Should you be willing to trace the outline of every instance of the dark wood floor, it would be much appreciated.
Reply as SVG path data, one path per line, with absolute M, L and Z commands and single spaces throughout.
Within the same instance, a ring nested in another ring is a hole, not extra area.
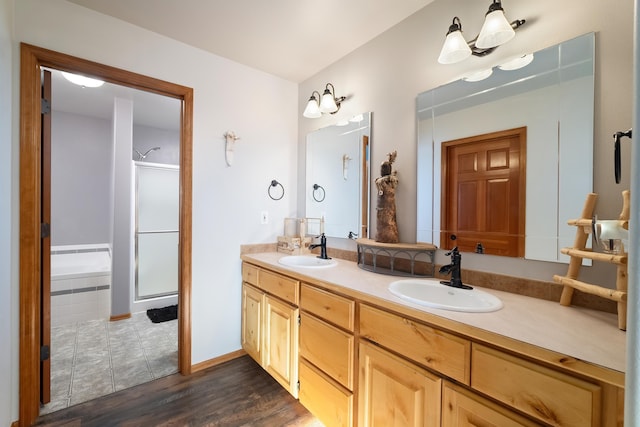
M 262 426 L 266 427 L 295 426 L 301 427 L 322 426 L 307 410 L 249 357 L 244 356 L 188 376 L 176 374 L 109 395 L 40 417 L 35 425 L 64 427 L 144 426 Z

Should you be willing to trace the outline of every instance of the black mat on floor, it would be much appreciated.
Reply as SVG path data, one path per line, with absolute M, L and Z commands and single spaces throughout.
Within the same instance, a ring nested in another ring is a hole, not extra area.
M 178 311 L 178 305 L 171 305 L 173 306 L 162 307 L 164 308 L 148 309 L 146 314 L 153 323 L 159 323 L 163 322 L 177 319 Z

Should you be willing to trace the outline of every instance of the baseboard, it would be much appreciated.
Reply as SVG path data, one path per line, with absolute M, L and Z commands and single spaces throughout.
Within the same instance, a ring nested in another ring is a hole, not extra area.
M 110 321 L 117 321 L 127 319 L 132 317 L 131 313 L 126 313 L 124 314 L 117 315 L 113 316 L 114 315 L 110 316 Z
M 211 359 L 192 365 L 191 370 L 191 374 L 208 368 L 214 366 L 218 365 L 245 355 L 246 351 L 242 349 Z

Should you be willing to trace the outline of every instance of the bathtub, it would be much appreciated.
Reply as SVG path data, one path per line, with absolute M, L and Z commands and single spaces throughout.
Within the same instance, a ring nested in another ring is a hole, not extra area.
M 80 246 L 52 246 L 51 251 L 51 323 L 52 327 L 78 322 L 99 319 L 109 319 L 111 306 L 111 258 L 108 245 L 82 245 Z

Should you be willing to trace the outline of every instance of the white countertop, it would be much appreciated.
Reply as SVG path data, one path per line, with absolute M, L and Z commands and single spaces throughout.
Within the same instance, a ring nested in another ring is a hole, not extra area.
M 286 255 L 276 252 L 242 255 L 246 260 L 260 262 L 284 273 L 292 274 L 303 280 L 307 277 L 336 287 L 336 292 L 342 290 L 352 295 L 377 298 L 393 304 L 406 307 L 466 325 L 569 356 L 578 360 L 624 373 L 626 357 L 626 333 L 617 328 L 617 315 L 573 306 L 565 307 L 556 302 L 543 300 L 485 288 L 479 288 L 500 298 L 504 304 L 503 308 L 495 312 L 483 313 L 470 313 L 451 311 L 427 307 L 406 301 L 395 296 L 388 289 L 388 284 L 402 277 L 372 273 L 359 268 L 355 262 L 336 259 L 337 263 L 335 267 L 315 269 L 300 267 L 289 267 L 278 263 L 278 259 Z

